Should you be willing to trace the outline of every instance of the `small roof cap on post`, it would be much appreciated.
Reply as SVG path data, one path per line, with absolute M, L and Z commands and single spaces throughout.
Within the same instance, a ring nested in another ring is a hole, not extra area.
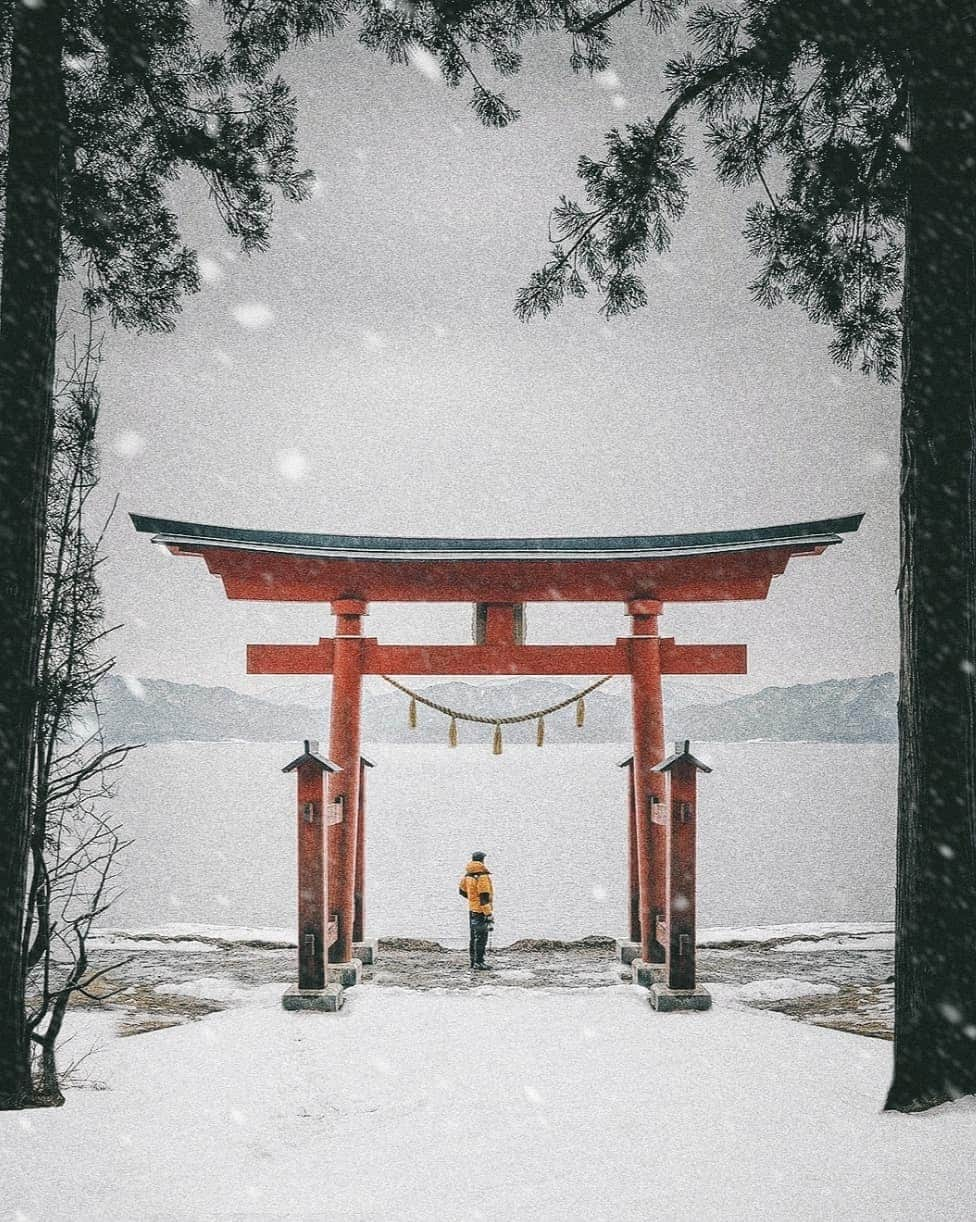
M 374 762 L 362 754 L 360 757 L 360 761 L 363 766 L 371 768 L 375 766 Z
M 676 766 L 682 763 L 689 764 L 695 768 L 707 773 L 712 771 L 711 767 L 703 763 L 690 753 L 690 740 L 686 740 L 675 742 L 675 753 L 653 767 L 652 771 L 664 773 L 669 772 Z
M 618 767 L 623 768 L 628 766 L 632 764 L 634 759 L 633 755 L 629 756 L 618 764 Z
M 322 771 L 333 773 L 342 771 L 341 767 L 332 761 L 319 754 L 319 740 L 304 740 L 304 752 L 282 769 L 283 773 L 291 772 L 304 764 L 311 763 L 319 766 Z

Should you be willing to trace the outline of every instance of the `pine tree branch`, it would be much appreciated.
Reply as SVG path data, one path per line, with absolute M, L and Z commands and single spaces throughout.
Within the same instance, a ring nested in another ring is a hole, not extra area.
M 758 48 L 752 47 L 727 60 L 708 69 L 691 83 L 680 90 L 657 123 L 652 139 L 653 144 L 659 143 L 673 120 L 680 112 L 704 93 L 744 68 L 755 65 L 759 60 Z
M 567 25 L 567 30 L 574 34 L 587 34 L 598 28 L 640 0 L 619 0 L 609 10 L 593 15 L 577 26 Z

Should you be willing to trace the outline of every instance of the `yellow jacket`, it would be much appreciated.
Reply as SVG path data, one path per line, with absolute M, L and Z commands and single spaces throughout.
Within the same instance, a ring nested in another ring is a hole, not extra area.
M 482 862 L 472 860 L 468 863 L 465 875 L 461 878 L 458 889 L 461 896 L 467 899 L 470 912 L 491 916 L 492 912 L 493 888 L 490 874 Z

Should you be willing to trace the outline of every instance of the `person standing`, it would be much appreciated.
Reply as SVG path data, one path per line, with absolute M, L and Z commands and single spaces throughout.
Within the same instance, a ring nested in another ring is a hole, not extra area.
M 473 970 L 490 970 L 484 959 L 489 933 L 493 925 L 493 887 L 490 873 L 484 865 L 486 853 L 474 851 L 459 884 L 459 894 L 468 901 L 469 915 L 469 943 L 470 965 Z

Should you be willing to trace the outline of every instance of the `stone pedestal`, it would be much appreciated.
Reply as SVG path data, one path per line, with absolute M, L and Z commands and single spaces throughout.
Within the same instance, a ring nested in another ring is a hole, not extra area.
M 671 989 L 663 984 L 654 984 L 650 990 L 649 1001 L 653 1008 L 662 1012 L 685 1010 L 703 1011 L 711 1008 L 711 997 L 707 989 L 701 986 L 685 990 Z
M 378 943 L 376 939 L 364 941 L 354 942 L 352 948 L 354 959 L 358 959 L 363 965 L 372 965 L 376 963 L 378 951 Z
M 360 984 L 362 963 L 357 957 L 346 962 L 336 963 L 327 963 L 326 968 L 326 978 L 327 982 L 349 988 Z
M 650 989 L 654 984 L 663 982 L 666 978 L 666 966 L 661 963 L 651 963 L 635 957 L 631 962 L 632 983 Z
M 330 1012 L 337 1012 L 344 1005 L 344 990 L 341 984 L 332 983 L 319 990 L 300 989 L 297 985 L 290 986 L 282 996 L 282 1006 L 287 1010 L 310 1010 Z
M 617 940 L 615 943 L 619 960 L 626 965 L 630 965 L 636 959 L 640 957 L 640 943 L 635 941 L 623 940 Z

